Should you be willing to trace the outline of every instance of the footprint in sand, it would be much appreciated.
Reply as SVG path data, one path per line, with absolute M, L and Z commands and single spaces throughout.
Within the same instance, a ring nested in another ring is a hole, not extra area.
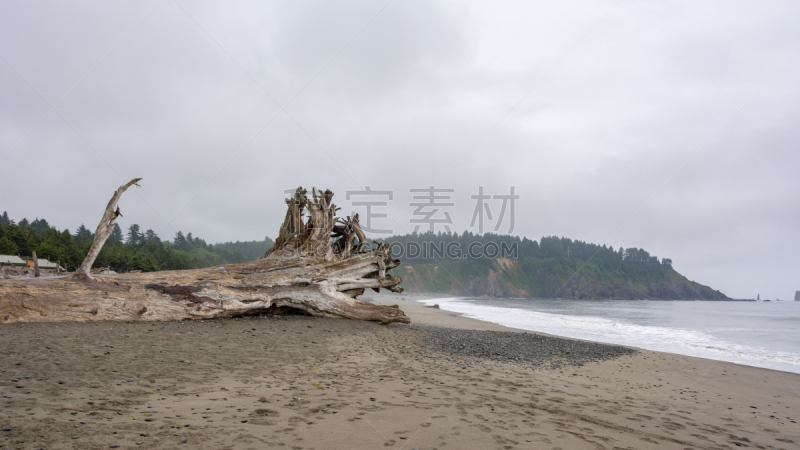
M 279 416 L 279 412 L 269 409 L 256 409 L 250 414 L 251 416 L 270 417 L 275 417 Z
M 487 433 L 491 432 L 492 430 L 493 429 L 485 425 L 479 424 L 471 425 L 471 426 L 477 428 L 481 431 Z

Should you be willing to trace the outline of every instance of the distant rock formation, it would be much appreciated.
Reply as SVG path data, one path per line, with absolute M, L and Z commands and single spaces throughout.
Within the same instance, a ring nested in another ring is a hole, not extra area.
M 408 292 L 446 294 L 469 297 L 512 298 L 608 299 L 691 300 L 734 300 L 719 291 L 689 280 L 671 268 L 664 280 L 648 281 L 634 278 L 626 279 L 624 283 L 606 283 L 586 273 L 568 274 L 561 279 L 554 274 L 540 271 L 536 275 L 538 286 L 527 285 L 531 277 L 525 278 L 521 272 L 518 260 L 504 259 L 499 258 L 493 261 L 492 268 L 484 274 L 470 274 L 465 270 L 459 271 L 453 268 L 449 271 L 442 269 L 435 264 L 405 265 L 399 272 L 403 279 L 403 286 Z M 454 281 L 453 274 L 458 274 Z

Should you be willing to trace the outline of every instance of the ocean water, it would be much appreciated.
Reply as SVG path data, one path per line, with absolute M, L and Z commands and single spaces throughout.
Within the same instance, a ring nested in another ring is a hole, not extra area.
M 438 304 L 441 309 L 461 313 L 467 317 L 496 323 L 506 326 L 556 335 L 731 362 L 747 365 L 791 372 L 800 373 L 800 302 L 754 302 L 575 300 L 483 299 L 451 298 L 420 300 L 427 305 Z

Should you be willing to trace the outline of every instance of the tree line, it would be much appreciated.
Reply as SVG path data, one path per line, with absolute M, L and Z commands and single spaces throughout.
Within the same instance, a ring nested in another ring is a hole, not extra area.
M 589 243 L 564 237 L 552 236 L 543 237 L 538 241 L 523 237 L 490 233 L 476 234 L 467 231 L 463 233 L 439 232 L 414 233 L 389 237 L 378 241 L 389 243 L 392 248 L 404 251 L 403 260 L 419 263 L 435 263 L 455 258 L 447 255 L 447 247 L 460 249 L 459 258 L 475 260 L 486 259 L 484 252 L 477 256 L 470 253 L 467 249 L 472 245 L 478 244 L 483 247 L 492 242 L 500 252 L 497 256 L 489 256 L 488 260 L 497 257 L 518 259 L 529 258 L 545 260 L 561 261 L 573 259 L 581 261 L 595 261 L 608 268 L 613 269 L 625 267 L 649 267 L 655 270 L 662 266 L 671 267 L 672 263 L 671 259 L 665 258 L 660 260 L 645 250 L 636 247 L 615 249 L 609 246 Z M 407 250 L 415 246 L 420 251 L 416 254 Z
M 442 284 L 428 286 L 431 292 L 437 292 L 454 282 L 460 282 L 472 276 L 485 276 L 489 271 L 498 269 L 497 258 L 513 259 L 518 269 L 511 275 L 513 284 L 531 291 L 545 291 L 548 279 L 566 281 L 578 271 L 585 277 L 599 283 L 610 285 L 664 281 L 675 276 L 671 259 L 666 258 L 660 259 L 643 249 L 633 247 L 616 249 L 606 245 L 600 245 L 558 236 L 547 236 L 535 241 L 524 237 L 487 233 L 480 235 L 467 231 L 461 234 L 442 232 L 415 233 L 391 237 L 380 241 L 389 243 L 395 256 L 400 249 L 405 253 L 400 258 L 406 266 L 411 265 L 420 270 L 432 270 L 436 265 L 445 270 L 438 271 L 425 282 Z M 470 245 L 479 245 L 485 248 L 489 243 L 506 252 L 494 256 L 487 252 L 477 256 L 467 251 Z M 455 258 L 446 254 L 448 245 L 463 252 Z M 407 273 L 403 265 L 394 271 L 401 276 Z M 415 247 L 421 248 L 417 255 L 406 250 Z
M 579 267 L 593 278 L 611 283 L 623 280 L 660 280 L 672 271 L 672 260 L 665 258 L 660 260 L 643 249 L 635 248 L 618 249 L 557 236 L 542 237 L 539 241 L 522 237 L 487 233 L 480 235 L 467 231 L 463 233 L 415 233 L 395 236 L 380 240 L 391 244 L 395 255 L 401 247 L 405 252 L 398 257 L 406 264 L 444 264 L 456 277 L 482 274 L 495 267 L 494 257 L 470 255 L 467 249 L 475 243 L 485 246 L 490 243 L 513 251 L 511 258 L 518 260 L 521 271 L 518 275 L 533 282 L 541 278 L 542 273 L 553 274 L 559 279 L 568 276 Z M 191 233 L 177 232 L 171 242 L 162 240 L 152 229 L 144 230 L 137 224 L 131 224 L 125 233 L 117 224 L 97 259 L 96 267 L 109 267 L 116 271 L 140 270 L 147 271 L 190 269 L 250 261 L 260 258 L 274 244 L 268 236 L 262 241 L 231 242 L 211 244 Z M 16 224 L 5 211 L 0 217 L 0 254 L 28 256 L 35 250 L 38 256 L 59 262 L 71 271 L 82 262 L 94 237 L 92 232 L 82 224 L 73 234 L 67 229 L 60 231 L 43 219 L 28 220 L 23 218 Z M 463 252 L 458 258 L 448 257 L 446 249 L 455 245 Z M 405 250 L 414 246 L 421 251 L 416 254 Z M 506 253 L 496 257 L 510 257 Z
M 162 240 L 152 229 L 144 230 L 137 224 L 132 224 L 125 233 L 117 224 L 96 260 L 95 267 L 108 267 L 119 272 L 134 270 L 151 271 L 191 269 L 250 261 L 260 258 L 274 242 L 267 237 L 262 241 L 230 242 L 218 244 L 208 244 L 203 239 L 178 231 L 171 242 Z M 67 229 L 60 231 L 43 219 L 13 221 L 5 211 L 0 217 L 0 254 L 30 256 L 35 250 L 38 257 L 60 262 L 68 270 L 73 270 L 80 265 L 88 251 L 95 235 L 82 224 L 73 234 Z

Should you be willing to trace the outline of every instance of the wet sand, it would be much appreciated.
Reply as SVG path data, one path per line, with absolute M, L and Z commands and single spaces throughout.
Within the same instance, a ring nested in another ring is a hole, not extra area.
M 427 344 L 425 327 L 291 316 L 287 317 L 165 323 L 0 324 L 0 445 L 4 449 L 67 449 L 148 448 L 255 449 L 277 447 L 297 449 L 395 448 L 400 449 L 613 449 L 799 448 L 800 427 L 795 420 L 800 413 L 800 375 L 644 350 L 610 360 L 556 368 L 487 359 L 434 348 Z M 378 303 L 399 303 L 415 324 L 475 330 L 510 331 L 505 327 L 462 317 L 391 296 L 366 295 Z

